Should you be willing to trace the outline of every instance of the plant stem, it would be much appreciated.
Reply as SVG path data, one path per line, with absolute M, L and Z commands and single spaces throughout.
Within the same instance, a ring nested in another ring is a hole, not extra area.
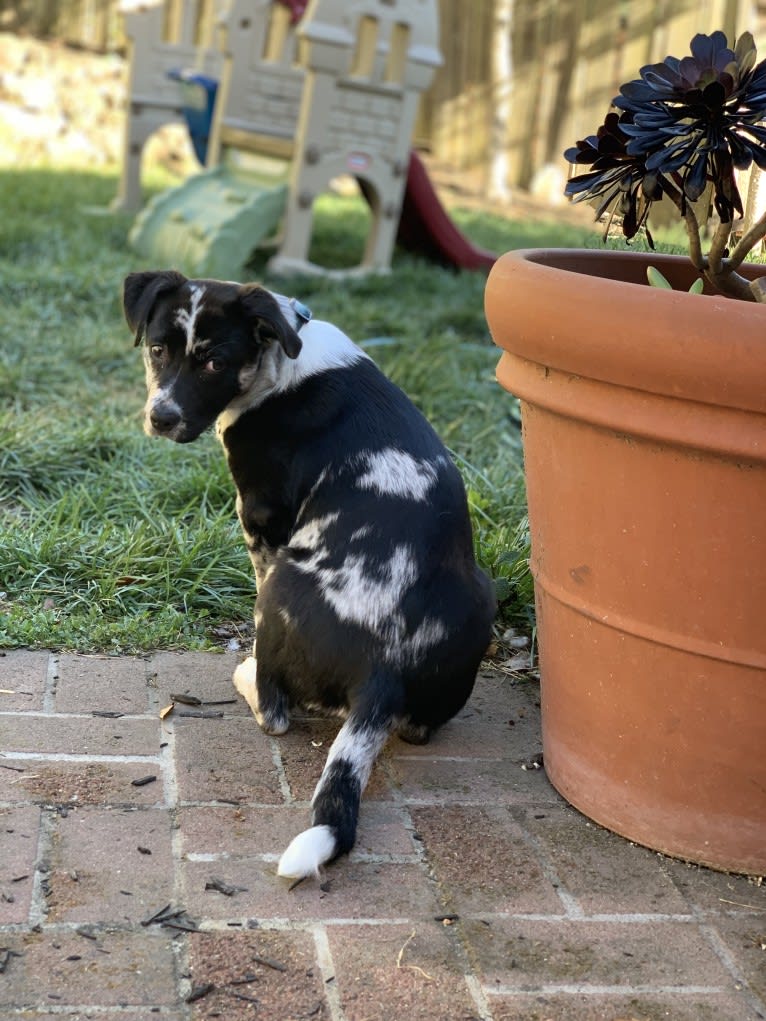
M 751 289 L 749 280 L 729 268 L 726 261 L 719 276 L 708 270 L 705 275 L 721 293 L 740 300 L 753 301 L 759 300 Z
M 707 256 L 703 255 L 698 221 L 691 205 L 687 203 L 684 212 L 685 221 L 689 245 L 689 253 L 691 261 L 697 270 L 721 292 L 743 300 L 756 300 L 749 287 L 748 281 L 734 272 L 734 267 L 730 267 L 728 259 L 724 264 L 723 255 L 730 231 L 730 225 L 726 224 L 719 225 Z
M 720 268 L 717 272 L 710 266 L 704 270 L 705 277 L 721 293 L 740 300 L 754 301 L 759 300 L 751 289 L 749 281 L 729 266 L 729 262 L 726 260 L 720 263 Z
M 689 244 L 689 252 L 691 260 L 696 269 L 703 273 L 707 268 L 707 260 L 702 252 L 701 241 L 698 222 L 694 211 L 689 203 L 686 204 L 684 212 L 685 222 Z
M 762 241 L 766 235 L 766 213 L 764 213 L 750 228 L 747 232 L 743 234 L 730 256 L 728 264 L 732 269 L 736 270 L 759 241 Z
M 690 260 L 696 269 L 721 292 L 741 300 L 760 300 L 751 289 L 748 281 L 735 271 L 746 253 L 742 254 L 738 261 L 723 258 L 731 230 L 731 223 L 720 223 L 717 229 L 707 256 L 703 253 L 698 220 L 691 204 L 687 202 L 683 208 L 683 212 L 688 239 Z M 748 233 L 747 238 L 756 233 L 756 226 L 760 225 L 761 231 L 750 243 L 750 247 L 766 233 L 766 215 Z M 667 193 L 672 200 L 676 201 L 674 195 Z M 735 252 L 739 252 L 741 241 Z M 677 202 L 679 210 L 683 207 Z
M 723 259 L 727 243 L 730 237 L 732 224 L 730 220 L 729 222 L 720 222 L 715 232 L 708 254 L 708 266 L 711 273 L 717 276 L 723 272 Z
M 702 270 L 706 279 L 722 293 L 740 300 L 756 301 L 760 300 L 750 287 L 750 282 L 736 271 L 738 263 L 733 263 L 731 259 L 723 259 L 731 232 L 731 222 L 720 222 L 716 230 L 707 257 L 703 257 L 703 265 L 699 266 L 695 260 L 693 251 L 689 252 L 696 267 Z M 690 249 L 693 249 L 693 238 L 690 233 Z M 689 230 L 687 216 L 687 231 Z M 698 231 L 696 235 L 698 241 L 699 237 Z

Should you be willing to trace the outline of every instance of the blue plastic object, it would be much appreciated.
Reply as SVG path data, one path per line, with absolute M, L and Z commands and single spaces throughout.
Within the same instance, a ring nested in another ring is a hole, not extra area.
M 196 157 L 203 166 L 205 165 L 214 108 L 219 83 L 216 79 L 191 69 L 174 69 L 167 72 L 167 77 L 179 82 L 181 91 L 182 109 Z

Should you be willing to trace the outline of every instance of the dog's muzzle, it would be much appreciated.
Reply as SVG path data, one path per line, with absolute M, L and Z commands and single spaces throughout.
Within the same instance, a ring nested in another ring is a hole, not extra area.
M 188 424 L 185 420 L 181 409 L 177 403 L 168 397 L 155 397 L 147 403 L 145 413 L 145 432 L 150 435 L 167 438 L 176 442 L 185 442 L 195 438 L 201 430 L 190 430 Z
M 168 403 L 161 403 L 152 406 L 149 411 L 148 416 L 149 422 L 153 431 L 158 434 L 165 435 L 172 432 L 181 423 L 181 414 L 179 409 L 173 405 Z

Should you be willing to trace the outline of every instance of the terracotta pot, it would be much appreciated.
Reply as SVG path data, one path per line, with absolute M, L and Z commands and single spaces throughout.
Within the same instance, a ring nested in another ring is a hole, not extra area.
M 716 296 L 698 296 L 644 287 L 646 264 L 656 265 L 674 285 L 688 287 L 693 277 L 684 258 L 619 252 L 551 250 L 507 253 L 494 266 L 486 288 L 486 314 L 494 340 L 504 351 L 496 373 L 502 386 L 521 399 L 542 686 L 543 741 L 546 772 L 557 789 L 585 815 L 633 840 L 669 854 L 722 869 L 758 874 L 766 873 L 766 307 Z

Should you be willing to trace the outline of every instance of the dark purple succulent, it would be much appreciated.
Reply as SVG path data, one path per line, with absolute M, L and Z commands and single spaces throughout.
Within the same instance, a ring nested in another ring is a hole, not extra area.
M 622 112 L 618 122 L 625 140 L 621 162 L 624 185 L 633 190 L 640 175 L 642 191 L 658 191 L 669 192 L 684 213 L 686 200 L 695 201 L 702 195 L 708 182 L 712 182 L 714 202 L 722 222 L 730 223 L 735 212 L 742 214 L 742 203 L 733 171 L 747 169 L 753 163 L 766 170 L 766 60 L 756 65 L 756 50 L 752 34 L 743 32 L 732 51 L 723 32 L 717 31 L 709 36 L 698 34 L 691 41 L 691 55 L 680 59 L 668 56 L 663 62 L 642 67 L 639 78 L 624 85 L 612 104 Z M 586 143 L 580 143 L 564 155 L 572 163 L 592 162 L 592 172 L 571 179 L 566 193 L 578 198 L 606 198 L 607 190 L 614 187 L 616 166 L 586 158 Z M 626 237 L 632 237 L 636 230 L 631 219 Z M 637 205 L 629 201 L 627 208 L 630 217 Z M 600 205 L 599 216 L 609 203 Z
M 627 149 L 628 137 L 624 129 L 632 123 L 632 114 L 627 112 L 620 115 L 611 111 L 595 135 L 579 141 L 563 155 L 568 161 L 577 165 L 588 164 L 592 170 L 569 179 L 564 193 L 575 201 L 599 199 L 596 214 L 597 220 L 608 208 L 622 217 L 622 233 L 630 240 L 646 222 L 652 202 L 661 198 L 663 193 L 663 176 L 655 171 L 648 171 L 643 156 L 630 154 Z M 647 228 L 647 237 L 653 248 L 651 235 Z

